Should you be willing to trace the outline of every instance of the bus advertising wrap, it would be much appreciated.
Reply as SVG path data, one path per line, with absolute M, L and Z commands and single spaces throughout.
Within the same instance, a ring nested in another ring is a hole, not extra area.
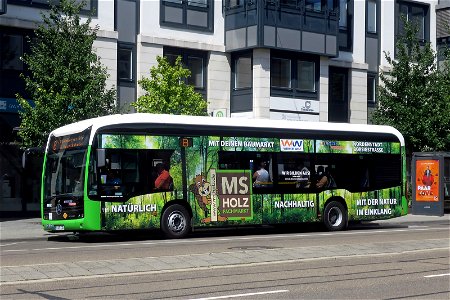
M 145 114 L 128 114 L 94 118 L 55 129 L 50 135 L 46 149 L 41 191 L 42 223 L 46 231 L 115 231 L 139 229 L 159 229 L 169 238 L 182 238 L 197 228 L 250 226 L 320 222 L 330 231 L 344 230 L 351 221 L 379 220 L 402 216 L 408 213 L 405 146 L 403 136 L 392 127 L 370 125 L 344 126 L 328 123 L 309 124 L 267 120 L 238 122 L 226 119 Z M 418 161 L 414 181 L 418 201 L 438 201 L 439 162 L 427 157 L 428 161 Z
M 109 230 L 133 228 L 159 228 L 161 215 L 164 209 L 171 201 L 183 199 L 187 195 L 187 201 L 192 209 L 193 224 L 200 226 L 310 222 L 318 221 L 328 199 L 335 196 L 346 200 L 349 218 L 356 220 L 367 220 L 393 217 L 403 215 L 403 205 L 400 186 L 367 191 L 351 192 L 349 184 L 356 181 L 345 177 L 352 176 L 346 162 L 322 165 L 330 177 L 333 172 L 339 185 L 330 185 L 326 188 L 318 188 L 315 183 L 320 167 L 309 160 L 311 153 L 355 153 L 359 154 L 380 153 L 385 156 L 400 152 L 398 143 L 382 143 L 297 139 L 284 139 L 245 137 L 220 137 L 216 136 L 190 137 L 103 134 L 98 142 L 103 149 L 125 149 L 128 160 L 134 157 L 154 157 L 152 162 L 128 162 L 125 167 L 124 160 L 111 157 L 111 161 L 122 161 L 122 165 L 114 163 L 114 167 L 123 168 L 128 180 L 146 175 L 145 184 L 151 185 L 152 168 L 156 162 L 164 161 L 173 181 L 173 190 L 161 192 L 149 188 L 150 192 L 129 198 L 127 202 L 104 202 L 104 219 L 103 228 Z M 266 179 L 259 182 L 257 178 L 263 167 L 266 171 Z M 187 187 L 183 187 L 183 176 L 186 176 Z M 143 156 L 143 149 L 148 149 L 148 154 Z M 189 140 L 182 144 L 179 139 Z M 134 168 L 138 174 L 132 176 Z M 358 174 L 365 174 L 362 168 Z

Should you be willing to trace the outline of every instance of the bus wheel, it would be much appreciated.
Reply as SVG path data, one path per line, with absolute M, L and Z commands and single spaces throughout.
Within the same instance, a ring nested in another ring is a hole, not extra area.
M 161 226 L 162 230 L 166 236 L 166 237 L 171 238 L 181 238 L 186 236 L 190 231 L 190 216 L 186 208 L 179 204 L 175 204 L 168 207 L 164 212 L 161 219 Z
M 327 204 L 324 211 L 323 220 L 324 224 L 329 231 L 336 231 L 345 229 L 347 225 L 347 211 L 343 204 L 339 202 L 335 201 L 331 201 L 331 202 Z

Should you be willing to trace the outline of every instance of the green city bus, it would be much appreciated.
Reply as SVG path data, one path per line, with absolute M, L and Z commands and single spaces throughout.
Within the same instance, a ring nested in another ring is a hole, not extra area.
M 380 220 L 407 215 L 405 148 L 403 136 L 392 127 L 372 125 L 285 121 L 261 119 L 240 119 L 147 114 L 122 114 L 85 120 L 59 128 L 50 133 L 45 153 L 42 181 L 42 222 L 44 230 L 56 232 L 114 231 L 140 229 L 161 229 L 168 238 L 183 238 L 195 228 L 200 228 L 274 224 L 297 224 L 307 222 L 322 222 L 329 231 L 344 230 L 350 221 Z M 160 186 L 161 173 L 171 182 Z

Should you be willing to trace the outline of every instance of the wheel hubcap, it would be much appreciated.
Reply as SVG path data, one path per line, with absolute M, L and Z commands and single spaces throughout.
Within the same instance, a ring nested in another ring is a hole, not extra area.
M 338 226 L 342 223 L 343 217 L 341 210 L 338 208 L 335 207 L 331 208 L 328 214 L 328 218 L 329 222 L 333 227 L 337 227 Z
M 173 211 L 169 216 L 168 220 L 168 224 L 169 230 L 171 230 L 173 232 L 182 232 L 186 225 L 186 220 L 183 214 L 178 211 Z

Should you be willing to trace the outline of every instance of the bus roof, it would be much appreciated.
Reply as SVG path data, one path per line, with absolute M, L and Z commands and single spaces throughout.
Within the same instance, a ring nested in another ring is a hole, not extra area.
M 93 133 L 102 128 L 112 126 L 139 124 L 158 124 L 194 126 L 195 125 L 225 127 L 232 128 L 264 129 L 271 128 L 281 130 L 297 130 L 320 131 L 350 133 L 354 132 L 367 133 L 387 134 L 396 136 L 402 147 L 405 145 L 404 139 L 400 132 L 393 127 L 387 126 L 359 124 L 319 122 L 260 119 L 224 118 L 219 118 L 200 116 L 172 115 L 157 114 L 137 113 L 131 114 L 119 114 L 100 117 L 84 120 L 64 126 L 54 130 L 50 135 L 61 136 L 78 133 L 90 127 Z M 91 134 L 89 144 L 92 144 L 93 136 Z

